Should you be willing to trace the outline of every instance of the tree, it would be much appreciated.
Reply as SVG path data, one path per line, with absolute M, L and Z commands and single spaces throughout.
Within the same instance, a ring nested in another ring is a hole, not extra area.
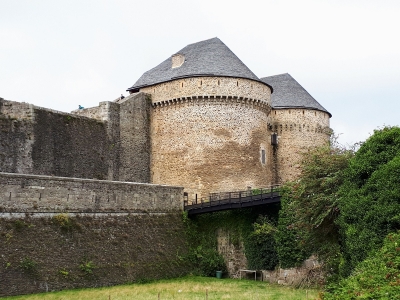
M 283 190 L 281 200 L 282 206 L 278 226 L 277 240 L 278 254 L 282 265 L 287 267 L 299 262 L 304 259 L 307 254 L 315 253 L 331 267 L 331 262 L 338 254 L 339 229 L 335 221 L 339 215 L 338 202 L 339 197 L 338 192 L 343 182 L 343 174 L 349 163 L 350 158 L 354 155 L 354 151 L 346 149 L 333 140 L 330 144 L 311 150 L 304 154 L 301 166 L 301 176 L 297 181 L 286 184 Z
M 349 166 L 344 175 L 344 182 L 339 192 L 340 196 L 339 205 L 340 213 L 337 223 L 340 228 L 341 244 L 344 260 L 340 269 L 342 276 L 348 276 L 358 263 L 364 260 L 370 252 L 379 248 L 382 244 L 384 238 L 387 234 L 400 228 L 400 127 L 386 127 L 379 130 L 375 130 L 374 134 L 362 145 L 350 162 Z

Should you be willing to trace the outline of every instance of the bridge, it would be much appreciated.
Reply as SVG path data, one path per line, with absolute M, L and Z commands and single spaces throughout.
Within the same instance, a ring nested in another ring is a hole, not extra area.
M 184 200 L 184 210 L 187 211 L 189 216 L 213 212 L 233 209 L 254 207 L 255 206 L 276 203 L 280 202 L 279 186 L 275 185 L 267 188 L 251 189 L 244 191 L 211 193 L 208 199 L 201 198 L 200 200 L 196 199 L 190 202 L 188 199 Z

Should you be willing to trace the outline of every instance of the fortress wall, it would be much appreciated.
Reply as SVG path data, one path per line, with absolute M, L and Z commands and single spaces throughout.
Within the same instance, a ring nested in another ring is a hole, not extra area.
M 28 173 L 32 173 L 32 159 L 31 155 L 32 151 L 32 145 L 34 137 L 33 132 L 33 106 L 29 104 L 5 100 L 0 97 L 0 172 Z
M 208 197 L 210 192 L 245 190 L 249 187 L 262 187 L 270 184 L 271 178 L 268 160 L 262 165 L 261 156 L 262 150 L 266 151 L 267 158 L 270 147 L 270 143 L 267 125 L 269 121 L 269 105 L 236 99 L 208 98 L 198 98 L 196 99 L 188 99 L 155 106 L 152 110 L 152 121 L 151 125 L 152 137 L 152 158 L 151 162 L 152 182 L 160 184 L 182 185 L 189 194 L 189 200 L 193 199 L 197 193 L 199 197 Z
M 180 79 L 147 87 L 141 88 L 140 91 L 146 93 L 151 94 L 153 103 L 185 97 L 198 96 L 233 96 L 259 100 L 266 102 L 270 105 L 270 98 L 271 92 L 269 87 L 259 82 L 247 79 L 240 78 L 218 77 L 193 77 Z
M 119 105 L 115 103 L 105 103 L 103 111 L 105 122 L 98 120 L 34 106 L 34 105 L 0 99 L 0 172 L 6 172 L 26 174 L 54 175 L 59 176 L 104 179 L 118 179 L 118 147 L 111 147 L 119 142 Z
M 136 212 L 155 212 L 178 211 L 182 209 L 183 198 L 183 188 L 179 187 L 154 185 L 148 184 L 93 180 L 87 179 L 71 178 L 5 173 L 0 173 L 0 206 L 2 212 L 119 212 L 123 211 Z
M 100 217 L 79 216 L 75 217 L 59 215 L 52 218 L 40 218 L 26 217 L 15 219 L 0 218 L 0 251 L 1 255 L 0 272 L 0 297 L 4 296 L 46 292 L 76 288 L 84 288 L 105 286 L 185 276 L 192 268 L 181 259 L 187 255 L 187 242 L 181 213 L 165 213 L 163 214 L 146 214 L 112 215 Z M 34 262 L 33 268 L 26 268 L 33 265 L 23 264 L 23 262 Z M 114 299 L 113 293 L 110 298 Z
M 110 152 L 113 151 L 107 133 L 107 125 L 103 122 L 97 120 L 35 107 L 34 110 L 35 119 L 33 131 L 34 135 L 34 139 L 32 152 L 33 168 L 33 174 L 86 178 L 108 179 L 108 163 Z
M 150 117 L 151 101 L 149 96 L 142 93 L 138 93 L 124 101 L 120 103 L 120 157 L 119 180 L 123 181 L 146 182 L 151 182 L 150 173 L 150 155 L 151 151 L 150 136 Z
M 281 183 L 293 180 L 300 175 L 300 161 L 302 157 L 302 153 L 305 153 L 308 149 L 317 147 L 323 145 L 329 141 L 331 131 L 329 127 L 329 123 L 330 119 L 327 113 L 315 110 L 305 109 L 274 109 L 271 114 L 271 122 L 269 129 L 271 134 L 275 132 L 278 134 L 278 145 L 275 150 L 272 150 L 270 159 L 274 164 L 273 169 L 277 170 L 274 177 L 275 183 Z

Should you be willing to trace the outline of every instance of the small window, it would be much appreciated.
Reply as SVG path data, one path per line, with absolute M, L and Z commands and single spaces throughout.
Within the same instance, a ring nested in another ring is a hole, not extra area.
M 266 162 L 266 154 L 264 149 L 262 149 L 261 152 L 261 160 L 262 164 L 265 164 Z
M 220 80 L 218 80 L 218 85 L 220 85 Z
M 237 87 L 238 85 L 238 80 L 237 82 Z

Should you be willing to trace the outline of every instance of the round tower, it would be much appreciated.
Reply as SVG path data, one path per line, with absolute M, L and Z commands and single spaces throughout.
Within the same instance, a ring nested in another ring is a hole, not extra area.
M 330 125 L 330 120 L 331 114 L 316 101 L 293 77 L 288 74 L 281 74 L 260 79 L 273 86 L 274 92 L 271 98 L 272 108 L 270 123 L 268 127 L 270 134 L 277 134 L 277 143 L 272 146 L 270 160 L 272 164 L 272 179 L 273 183 L 282 183 L 296 179 L 300 174 L 300 164 L 303 153 L 306 153 L 309 149 L 324 145 L 329 142 L 331 132 Z
M 138 91 L 150 94 L 152 103 L 151 122 L 151 177 L 153 183 L 184 186 L 191 200 L 197 193 L 197 197 L 206 197 L 213 192 L 245 190 L 249 187 L 263 187 L 271 184 L 270 152 L 270 138 L 267 127 L 270 122 L 271 102 L 271 87 L 256 77 L 219 39 L 216 38 L 189 45 L 155 68 L 145 73 L 129 91 L 134 92 Z

